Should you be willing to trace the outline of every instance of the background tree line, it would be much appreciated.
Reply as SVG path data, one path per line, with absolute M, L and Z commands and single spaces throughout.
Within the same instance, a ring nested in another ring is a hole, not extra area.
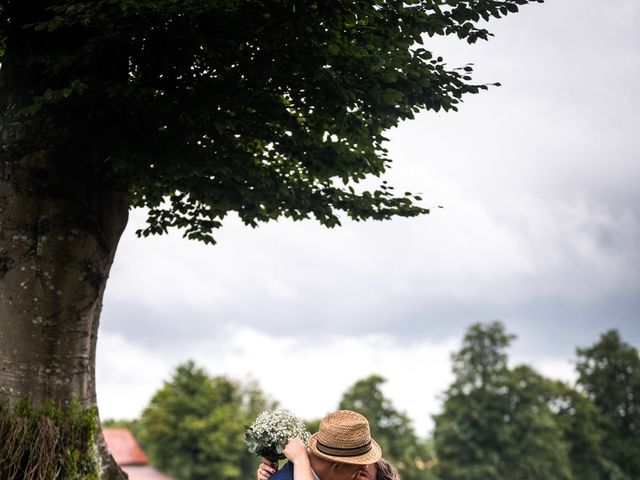
M 511 480 L 515 479 L 602 480 L 630 480 L 640 478 L 640 371 L 639 350 L 622 340 L 616 329 L 606 332 L 591 346 L 577 349 L 576 363 L 577 381 L 573 385 L 546 378 L 527 365 L 508 366 L 507 350 L 514 338 L 500 322 L 472 325 L 466 332 L 460 350 L 452 354 L 454 381 L 444 394 L 442 412 L 434 416 L 434 429 L 431 436 L 423 437 L 417 434 L 408 416 L 397 409 L 381 390 L 386 379 L 378 375 L 359 380 L 346 391 L 337 407 L 359 411 L 369 419 L 373 435 L 381 445 L 386 457 L 395 463 L 405 480 Z M 258 459 L 247 453 L 241 435 L 260 411 L 277 404 L 266 397 L 256 382 L 239 382 L 223 376 L 212 376 L 191 361 L 177 367 L 170 381 L 157 391 L 139 419 L 131 421 L 105 421 L 104 426 L 124 425 L 131 429 L 155 465 L 183 480 L 235 480 L 253 478 Z M 317 431 L 318 419 L 307 422 L 311 431 Z

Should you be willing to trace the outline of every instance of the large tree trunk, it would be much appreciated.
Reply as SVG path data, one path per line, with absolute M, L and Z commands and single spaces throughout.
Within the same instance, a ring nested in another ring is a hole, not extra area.
M 38 152 L 14 161 L 0 159 L 0 404 L 12 406 L 18 401 L 27 399 L 38 406 L 51 401 L 66 408 L 75 400 L 86 406 L 96 404 L 95 381 L 96 342 L 103 294 L 118 242 L 127 222 L 128 206 L 126 194 L 112 186 L 111 182 L 102 179 L 98 168 L 77 168 L 77 163 L 69 160 L 67 169 L 59 159 L 50 159 L 45 152 Z M 101 480 L 126 478 L 110 457 L 100 432 L 95 445 L 100 458 Z M 95 166 L 100 162 L 86 162 Z
M 56 142 L 50 149 L 47 142 L 66 129 L 79 129 L 77 111 L 74 124 L 65 125 L 70 112 L 60 111 L 40 128 L 16 122 L 15 114 L 28 105 L 47 88 L 59 88 L 97 65 L 104 76 L 127 76 L 127 55 L 114 62 L 115 49 L 107 48 L 109 58 L 96 57 L 93 64 L 80 64 L 52 73 L 38 58 L 75 52 L 83 45 L 87 33 L 80 29 L 61 32 L 39 32 L 30 25 L 52 17 L 51 0 L 37 0 L 33 2 L 6 2 L 2 4 L 4 16 L 5 52 L 0 69 L 0 411 L 25 400 L 37 407 L 52 402 L 64 409 L 78 402 L 88 407 L 96 404 L 95 383 L 96 342 L 103 294 L 118 242 L 127 222 L 128 201 L 124 182 L 116 180 L 107 162 L 108 154 L 96 151 L 96 140 L 101 138 L 102 128 L 92 124 L 84 129 L 95 133 L 88 139 L 78 132 L 64 133 L 74 141 Z M 126 479 L 106 449 L 102 435 L 99 430 L 91 448 L 97 459 L 102 480 Z M 87 122 L 93 113 L 90 108 L 86 113 Z M 0 470 L 0 480 L 9 476 Z

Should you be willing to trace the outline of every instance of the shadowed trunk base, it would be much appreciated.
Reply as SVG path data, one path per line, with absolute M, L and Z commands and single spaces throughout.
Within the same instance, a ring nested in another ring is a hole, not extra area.
M 95 407 L 83 408 L 79 402 L 73 402 L 70 408 L 64 408 L 48 405 L 38 408 L 25 401 L 15 404 L 13 409 L 3 408 L 0 412 L 0 479 L 5 480 L 119 480 L 128 478 L 117 466 L 107 450 L 99 426 L 97 411 Z

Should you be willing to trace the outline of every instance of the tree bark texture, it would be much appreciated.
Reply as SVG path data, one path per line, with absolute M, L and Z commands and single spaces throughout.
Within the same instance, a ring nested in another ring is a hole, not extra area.
M 53 169 L 59 163 L 50 161 L 45 152 L 37 152 L 16 162 L 0 162 L 0 366 L 0 401 L 8 405 L 27 399 L 37 405 L 50 400 L 64 407 L 76 399 L 83 405 L 95 404 L 95 366 L 97 334 L 104 290 L 119 239 L 126 224 L 128 208 L 125 194 L 107 188 L 97 179 Z M 105 460 L 103 464 L 107 469 L 102 478 L 119 478 L 112 474 L 113 465 L 100 434 L 97 446 Z M 43 174 L 47 178 L 46 187 L 41 184 Z

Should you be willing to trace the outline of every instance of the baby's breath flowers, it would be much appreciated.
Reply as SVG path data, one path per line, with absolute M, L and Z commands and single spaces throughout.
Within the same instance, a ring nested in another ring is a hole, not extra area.
M 284 449 L 290 438 L 297 437 L 307 444 L 311 435 L 306 429 L 304 422 L 289 411 L 285 409 L 277 409 L 262 412 L 244 434 L 244 440 L 247 445 L 249 451 L 258 455 L 274 461 L 285 458 L 283 454 Z

